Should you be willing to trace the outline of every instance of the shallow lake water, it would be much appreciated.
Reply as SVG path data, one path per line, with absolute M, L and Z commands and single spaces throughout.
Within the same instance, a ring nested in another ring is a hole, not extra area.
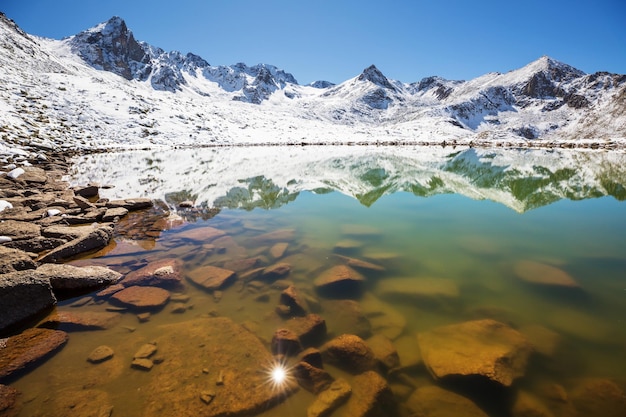
M 106 265 L 124 274 L 161 259 L 175 258 L 183 262 L 183 284 L 171 290 L 171 301 L 142 321 L 134 309 L 122 310 L 119 322 L 107 330 L 71 331 L 69 343 L 50 360 L 12 384 L 22 392 L 22 416 L 101 415 L 126 416 L 171 415 L 212 415 L 220 394 L 214 377 L 223 368 L 230 379 L 229 361 L 205 364 L 197 357 L 198 335 L 185 332 L 190 322 L 225 317 L 246 329 L 270 353 L 273 334 L 295 316 L 312 313 L 324 318 L 328 334 L 310 345 L 319 348 L 339 334 L 354 333 L 366 340 L 383 335 L 398 352 L 399 360 L 390 371 L 380 364 L 375 369 L 390 386 L 394 403 L 378 415 L 411 415 L 411 396 L 416 389 L 436 385 L 470 399 L 490 416 L 552 415 L 557 416 L 623 415 L 626 367 L 626 155 L 619 153 L 553 151 L 403 148 L 278 148 L 203 149 L 88 156 L 77 162 L 71 181 L 82 184 L 90 180 L 116 186 L 101 195 L 112 198 L 145 195 L 165 200 L 172 208 L 185 199 L 194 201 L 196 209 L 180 209 L 175 217 L 155 209 L 120 220 L 116 241 L 105 250 L 72 263 L 76 265 Z M 495 320 L 520 333 L 533 347 L 522 375 L 503 388 L 480 379 L 438 378 L 423 360 L 418 336 L 441 327 L 485 319 Z M 316 395 L 302 388 L 245 415 L 276 416 L 305 416 Z M 190 281 L 193 272 L 207 265 L 238 269 L 236 277 L 214 292 Z M 105 312 L 116 306 L 107 298 L 89 294 L 61 301 L 56 310 Z M 364 278 L 354 285 L 321 288 L 317 278 L 336 265 L 348 265 Z M 149 372 L 131 367 L 134 352 L 144 344 L 156 342 L 158 362 Z M 281 293 L 291 284 L 307 305 L 304 313 L 281 311 Z M 353 382 L 358 371 L 345 364 L 328 362 L 323 367 L 331 376 Z M 201 393 L 190 394 L 186 388 L 205 378 L 216 392 L 215 403 L 202 402 Z M 115 353 L 111 360 L 92 365 L 86 358 L 100 344 L 110 346 Z M 280 263 L 288 265 L 288 272 L 269 277 L 250 271 Z M 532 398 L 534 414 L 520 412 L 519 397 Z M 245 349 L 235 345 L 223 347 L 237 358 Z M 347 403 L 331 415 L 349 415 L 352 411 Z M 223 232 L 220 238 L 207 233 L 209 227 Z M 86 296 L 94 297 L 83 306 L 74 305 Z M 285 359 L 289 366 L 296 365 L 295 355 Z M 246 267 L 232 262 L 252 259 Z M 261 375 L 267 365 L 258 363 Z

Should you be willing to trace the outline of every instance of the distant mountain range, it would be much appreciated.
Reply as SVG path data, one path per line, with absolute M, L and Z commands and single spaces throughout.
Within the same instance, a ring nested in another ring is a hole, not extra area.
M 272 65 L 262 64 L 251 66 L 241 63 L 228 66 L 212 66 L 203 58 L 191 53 L 169 52 L 136 39 L 121 18 L 116 17 L 74 36 L 61 40 L 42 39 L 27 34 L 2 14 L 0 18 L 0 151 L 14 147 L 74 148 L 81 149 L 170 145 L 345 143 L 439 143 L 513 145 L 557 143 L 588 143 L 626 146 L 626 75 L 602 72 L 589 74 L 545 56 L 519 69 L 504 73 L 490 73 L 469 81 L 454 81 L 432 76 L 410 84 L 388 79 L 374 64 L 355 77 L 337 85 L 322 81 L 300 86 L 292 75 Z

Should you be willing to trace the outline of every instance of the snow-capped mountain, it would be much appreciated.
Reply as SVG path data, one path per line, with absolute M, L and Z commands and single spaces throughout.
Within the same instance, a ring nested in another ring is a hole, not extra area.
M 173 92 L 181 90 L 187 83 L 185 75 L 193 77 L 201 76 L 216 83 L 223 89 L 230 92 L 240 91 L 242 95 L 235 95 L 234 99 L 258 104 L 278 89 L 284 89 L 287 83 L 298 84 L 294 77 L 275 67 L 261 64 L 251 67 L 241 63 L 230 66 L 211 67 L 203 58 L 191 53 L 184 55 L 177 51 L 168 52 L 143 42 L 136 41 L 132 33 L 120 17 L 113 17 L 108 21 L 69 38 L 63 42 L 70 45 L 71 51 L 82 58 L 84 62 L 96 69 L 112 72 L 128 80 L 149 81 L 153 89 Z
M 410 83 L 388 79 L 374 64 L 350 80 L 336 85 L 323 81 L 301 86 L 289 72 L 268 64 L 215 66 L 193 53 L 168 52 L 136 39 L 119 16 L 64 40 L 45 39 L 27 35 L 2 14 L 0 18 L 0 152 L 13 146 L 42 146 L 54 148 L 107 148 L 124 146 L 290 143 L 430 143 L 534 145 L 550 144 L 626 146 L 626 75 L 604 73 L 588 74 L 548 57 L 543 57 L 519 69 L 504 73 L 490 73 L 469 81 L 448 80 L 434 76 Z

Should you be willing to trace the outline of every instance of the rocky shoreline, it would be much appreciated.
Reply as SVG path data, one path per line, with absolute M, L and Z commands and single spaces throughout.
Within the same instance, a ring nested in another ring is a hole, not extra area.
M 115 222 L 130 212 L 153 207 L 153 202 L 148 199 L 110 200 L 98 199 L 99 186 L 93 184 L 72 188 L 62 179 L 69 167 L 69 154 L 40 153 L 30 157 L 15 154 L 0 171 L 0 348 L 3 352 L 0 358 L 0 382 L 5 383 L 31 369 L 64 345 L 70 337 L 64 331 L 32 327 L 55 308 L 59 295 L 91 291 L 116 283 L 123 275 L 108 268 L 99 266 L 76 267 L 57 263 L 106 247 L 112 240 Z M 0 415 L 11 408 L 18 394 L 14 388 L 0 384 Z
M 110 201 L 98 198 L 99 186 L 94 184 L 72 188 L 62 179 L 70 165 L 66 156 L 53 154 L 32 159 L 19 161 L 22 165 L 8 164 L 0 178 L 0 256 L 0 273 L 4 274 L 0 286 L 0 305 L 2 309 L 0 316 L 0 336 L 4 336 L 54 305 L 56 291 L 72 290 L 85 291 L 107 285 L 120 277 L 105 271 L 99 271 L 90 278 L 82 277 L 69 270 L 63 271 L 59 268 L 48 268 L 47 264 L 65 261 L 84 253 L 95 251 L 105 247 L 112 241 L 114 223 L 129 212 L 152 207 L 152 201 L 146 198 Z M 15 296 L 21 291 L 25 291 L 20 297 Z M 24 304 L 23 299 L 31 300 Z

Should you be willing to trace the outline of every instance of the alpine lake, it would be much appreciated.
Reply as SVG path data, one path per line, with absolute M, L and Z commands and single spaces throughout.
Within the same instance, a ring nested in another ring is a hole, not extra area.
M 626 402 L 626 154 L 622 152 L 559 150 L 331 146 L 301 147 L 204 148 L 86 155 L 77 159 L 68 180 L 75 185 L 91 181 L 114 185 L 99 197 L 122 198 L 149 196 L 161 201 L 154 208 L 126 216 L 117 223 L 114 241 L 104 250 L 70 262 L 76 266 L 101 265 L 143 280 L 136 283 L 168 291 L 165 301 L 152 308 L 138 308 L 122 302 L 106 290 L 58 301 L 57 312 L 113 313 L 111 324 L 96 330 L 59 326 L 70 333 L 69 343 L 45 363 L 11 384 L 22 392 L 20 416 L 513 416 L 625 416 Z M 112 352 L 103 359 L 87 360 L 102 345 Z M 158 274 L 175 276 L 173 281 L 154 279 Z

